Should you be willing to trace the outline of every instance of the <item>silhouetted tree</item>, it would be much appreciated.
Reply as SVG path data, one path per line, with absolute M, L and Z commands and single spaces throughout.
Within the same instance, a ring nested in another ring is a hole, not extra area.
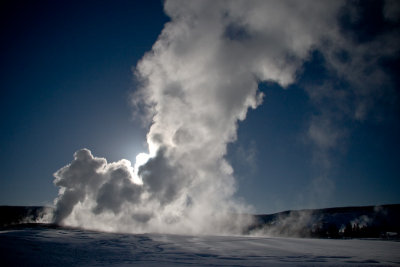
M 346 225 L 344 231 L 344 237 L 352 237 L 353 233 L 353 228 L 350 222 L 346 223 Z
M 339 238 L 339 230 L 335 223 L 334 225 L 333 223 L 331 224 L 329 224 L 327 233 L 328 235 L 328 237 L 333 238 Z

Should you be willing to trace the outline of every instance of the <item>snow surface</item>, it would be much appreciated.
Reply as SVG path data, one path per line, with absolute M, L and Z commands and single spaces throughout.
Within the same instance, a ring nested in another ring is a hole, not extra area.
M 134 266 L 278 266 L 400 266 L 400 242 L 380 240 L 342 240 L 318 239 L 281 238 L 238 236 L 190 236 L 159 234 L 126 234 L 106 233 L 76 229 L 52 228 L 28 228 L 16 230 L 0 231 L 0 266 Z

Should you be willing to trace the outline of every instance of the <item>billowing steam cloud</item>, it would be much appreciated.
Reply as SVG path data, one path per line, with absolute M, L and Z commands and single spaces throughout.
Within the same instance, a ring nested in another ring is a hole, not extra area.
M 182 233 L 208 233 L 239 232 L 248 220 L 238 215 L 250 211 L 247 206 L 234 200 L 235 184 L 232 168 L 225 158 L 228 143 L 235 141 L 238 121 L 244 120 L 248 109 L 255 108 L 262 103 L 263 94 L 257 90 L 260 81 L 273 81 L 285 87 L 294 82 L 297 74 L 312 51 L 328 44 L 330 52 L 337 46 L 331 41 L 339 41 L 339 46 L 346 45 L 352 48 L 340 35 L 337 22 L 337 15 L 342 2 L 338 1 L 165 1 L 165 11 L 172 20 L 167 23 L 154 46 L 137 65 L 135 74 L 140 84 L 133 100 L 150 126 L 147 136 L 149 151 L 138 155 L 134 166 L 127 160 L 111 163 L 102 158 L 94 157 L 88 149 L 77 151 L 71 164 L 66 166 L 55 173 L 55 184 L 61 188 L 56 203 L 55 221 L 65 224 L 103 230 L 136 232 L 155 231 Z M 319 131 L 318 117 L 310 127 L 310 134 L 322 146 L 330 146 L 330 142 Z M 330 67 L 347 71 L 333 61 Z

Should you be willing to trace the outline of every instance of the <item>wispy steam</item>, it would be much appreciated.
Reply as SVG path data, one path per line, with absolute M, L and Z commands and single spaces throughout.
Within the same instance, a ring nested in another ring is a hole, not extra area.
M 55 184 L 61 188 L 56 203 L 56 220 L 65 224 L 105 230 L 138 232 L 149 231 L 204 233 L 240 232 L 247 219 L 238 215 L 252 210 L 232 198 L 236 190 L 232 167 L 225 159 L 228 143 L 235 141 L 238 121 L 245 119 L 248 108 L 255 108 L 262 103 L 263 94 L 257 90 L 259 81 L 274 81 L 285 87 L 294 82 L 299 71 L 312 50 L 327 49 L 327 60 L 330 68 L 334 69 L 346 79 L 355 83 L 359 80 L 360 72 L 354 70 L 362 57 L 363 51 L 358 52 L 352 64 L 343 64 L 329 57 L 338 45 L 352 51 L 360 48 L 355 47 L 343 37 L 338 28 L 337 17 L 342 1 L 165 1 L 165 12 L 172 19 L 166 25 L 153 47 L 138 64 L 135 73 L 140 85 L 132 101 L 144 111 L 142 117 L 147 118 L 150 126 L 147 136 L 149 151 L 138 155 L 136 164 L 132 167 L 130 162 L 126 160 L 108 164 L 105 159 L 94 157 L 86 148 L 75 153 L 73 162 L 55 173 Z M 310 137 L 323 149 L 335 146 L 342 133 L 336 131 L 330 117 L 315 116 L 310 126 Z M 360 103 L 354 111 L 356 118 L 363 118 L 363 108 L 369 105 L 360 90 Z M 331 91 L 314 92 L 310 90 L 310 97 L 316 101 L 322 97 L 330 97 Z M 378 71 L 372 77 L 381 77 Z
M 367 1 L 363 2 L 347 1 L 337 12 L 337 23 L 340 27 L 330 33 L 330 38 L 326 39 L 321 47 L 314 49 L 321 59 L 321 66 L 322 70 L 318 70 L 318 74 L 328 76 L 302 83 L 316 109 L 309 122 L 307 137 L 313 147 L 314 159 L 319 173 L 312 183 L 313 185 L 324 179 L 325 186 L 315 188 L 315 195 L 325 195 L 325 199 L 317 198 L 320 204 L 329 199 L 335 187 L 333 181 L 329 178 L 333 163 L 332 154 L 346 151 L 346 143 L 351 131 L 349 125 L 360 123 L 368 119 L 378 121 L 383 120 L 382 107 L 389 108 L 394 106 L 396 96 L 395 87 L 389 69 L 384 67 L 385 63 L 398 59 L 400 49 L 399 26 L 396 22 L 395 16 L 399 15 L 400 6 L 398 2 L 392 1 Z M 311 193 L 310 202 L 316 203 L 315 199 Z

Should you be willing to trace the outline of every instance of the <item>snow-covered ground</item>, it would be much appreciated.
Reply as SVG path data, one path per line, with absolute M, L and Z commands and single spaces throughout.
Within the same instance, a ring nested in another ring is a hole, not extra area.
M 144 266 L 289 266 L 400 266 L 400 242 L 377 240 L 343 240 L 280 238 L 237 236 L 191 236 L 156 234 L 127 234 L 105 233 L 75 229 L 26 228 L 17 230 L 0 231 L 0 266 L 7 266 Z

